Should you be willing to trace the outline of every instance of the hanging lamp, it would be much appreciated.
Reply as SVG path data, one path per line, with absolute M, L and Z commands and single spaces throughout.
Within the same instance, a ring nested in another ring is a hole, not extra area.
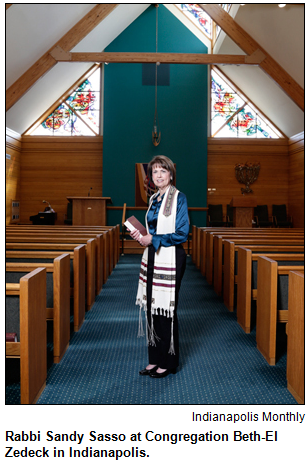
M 154 145 L 154 146 L 158 146 L 160 142 L 161 138 L 161 133 L 158 119 L 157 108 L 157 82 L 158 66 L 161 64 L 158 62 L 156 62 L 155 67 L 155 109 L 153 126 L 152 133 L 152 141 Z M 156 54 L 158 50 L 158 4 L 155 4 L 156 10 Z

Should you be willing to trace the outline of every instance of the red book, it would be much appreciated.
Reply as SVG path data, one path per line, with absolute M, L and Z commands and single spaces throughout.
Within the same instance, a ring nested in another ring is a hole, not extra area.
M 125 221 L 124 225 L 132 232 L 137 229 L 140 233 L 142 237 L 143 236 L 147 235 L 147 231 L 145 227 L 137 220 L 135 216 L 131 216 Z
M 6 333 L 6 342 L 17 342 L 17 333 Z

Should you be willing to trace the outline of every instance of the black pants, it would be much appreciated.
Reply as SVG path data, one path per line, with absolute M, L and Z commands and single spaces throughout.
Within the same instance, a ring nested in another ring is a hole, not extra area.
M 160 340 L 155 339 L 155 346 L 148 345 L 149 364 L 157 365 L 161 368 L 166 369 L 175 369 L 179 364 L 179 347 L 178 326 L 177 311 L 178 297 L 182 279 L 186 268 L 186 254 L 181 244 L 176 247 L 176 278 L 175 301 L 175 309 L 173 321 L 174 355 L 168 353 L 170 347 L 172 318 L 159 315 L 153 315 L 154 330 L 159 339 Z M 147 316 L 149 324 L 151 324 L 151 310 L 152 288 L 155 250 L 153 246 L 149 246 L 148 255 L 147 280 Z

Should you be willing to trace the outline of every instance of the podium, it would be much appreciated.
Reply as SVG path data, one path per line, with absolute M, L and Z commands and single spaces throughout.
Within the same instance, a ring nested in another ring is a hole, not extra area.
M 233 223 L 234 227 L 243 228 L 252 228 L 252 222 L 254 214 L 254 209 L 257 205 L 257 201 L 255 197 L 250 197 L 241 195 L 243 196 L 236 196 L 232 198 L 230 204 L 233 208 Z
M 106 204 L 111 201 L 111 197 L 67 197 L 68 201 L 72 203 L 72 222 L 73 226 L 106 226 L 107 219 L 106 218 Z

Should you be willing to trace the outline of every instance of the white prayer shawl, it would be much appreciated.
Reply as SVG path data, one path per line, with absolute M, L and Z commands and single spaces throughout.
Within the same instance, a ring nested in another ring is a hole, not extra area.
M 160 315 L 167 317 L 172 318 L 171 333 L 171 341 L 169 353 L 174 354 L 173 331 L 173 321 L 175 306 L 176 266 L 176 255 L 175 246 L 165 247 L 161 247 L 155 252 L 154 261 L 154 268 L 152 288 L 151 317 L 151 327 L 147 321 L 147 338 L 148 344 L 155 345 L 155 338 L 158 339 L 155 333 L 153 322 L 153 314 Z M 174 186 L 170 186 L 166 192 L 160 209 L 158 214 L 156 234 L 167 234 L 175 232 L 178 190 Z M 138 287 L 136 303 L 140 307 L 139 326 L 138 336 L 144 336 L 142 322 L 141 308 L 147 316 L 147 276 L 148 254 L 148 248 L 145 248 L 142 259 Z M 153 199 L 157 194 L 155 194 L 150 198 L 149 211 L 151 207 Z M 146 214 L 146 226 L 148 232 L 147 216 Z

